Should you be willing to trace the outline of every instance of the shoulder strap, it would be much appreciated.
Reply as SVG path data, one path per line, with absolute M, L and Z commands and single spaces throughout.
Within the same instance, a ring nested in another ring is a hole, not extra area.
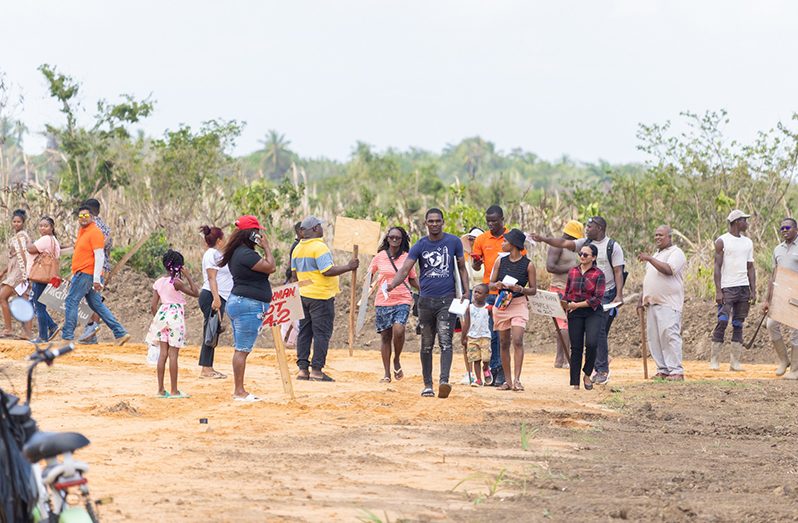
M 399 271 L 393 259 L 387 249 L 385 252 L 388 259 L 395 271 L 398 273 Z M 412 295 L 412 290 L 408 284 L 404 281 L 403 280 L 403 284 Z
M 615 241 L 611 237 L 608 241 L 607 248 L 607 255 L 609 264 L 611 269 L 615 269 L 614 268 L 612 260 L 612 255 L 614 251 Z

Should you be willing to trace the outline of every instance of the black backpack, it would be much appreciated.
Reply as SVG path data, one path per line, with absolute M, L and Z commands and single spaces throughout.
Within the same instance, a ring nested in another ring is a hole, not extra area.
M 615 241 L 614 239 L 610 238 L 608 242 L 606 251 L 609 264 L 614 273 L 614 268 L 612 260 L 612 255 L 614 251 Z M 625 269 L 625 265 L 621 265 L 622 271 L 623 283 L 625 284 L 629 273 Z M 589 245 L 594 242 L 588 238 L 584 245 Z

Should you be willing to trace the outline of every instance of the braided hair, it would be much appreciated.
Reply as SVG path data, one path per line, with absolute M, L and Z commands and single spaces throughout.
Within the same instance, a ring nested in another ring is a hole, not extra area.
M 170 283 L 174 283 L 174 279 L 178 277 L 184 265 L 184 257 L 180 252 L 170 249 L 163 255 L 163 264 L 170 277 Z

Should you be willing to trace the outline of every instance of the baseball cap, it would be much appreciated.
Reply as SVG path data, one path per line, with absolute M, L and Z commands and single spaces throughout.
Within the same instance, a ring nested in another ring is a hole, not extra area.
M 574 238 L 584 238 L 584 227 L 582 223 L 577 220 L 569 220 L 563 228 L 562 232 Z
M 323 221 L 316 217 L 311 215 L 303 219 L 299 227 L 304 230 L 312 229 L 314 227 L 323 223 Z
M 476 237 L 484 233 L 485 232 L 481 229 L 477 227 L 473 227 L 467 234 L 469 236 Z
M 750 214 L 746 214 L 742 211 L 738 209 L 735 209 L 728 215 L 727 220 L 730 224 L 731 223 L 741 218 L 747 218 L 751 216 Z
M 504 234 L 504 239 L 509 243 L 520 250 L 524 250 L 524 244 L 526 239 L 526 235 L 521 231 L 517 229 L 513 229 L 508 232 Z
M 251 215 L 244 215 L 235 220 L 235 225 L 238 229 L 242 230 L 253 229 L 265 229 L 261 225 L 256 217 Z

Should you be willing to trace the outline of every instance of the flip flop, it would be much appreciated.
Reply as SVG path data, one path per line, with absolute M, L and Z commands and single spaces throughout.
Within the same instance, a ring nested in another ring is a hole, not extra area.
M 200 378 L 209 379 L 224 379 L 228 376 L 220 372 L 214 370 L 212 374 L 210 375 L 206 375 L 200 374 Z
M 432 388 L 424 388 L 421 393 L 421 396 L 424 397 L 434 397 L 434 392 Z
M 405 376 L 404 375 L 402 368 L 400 367 L 401 368 L 395 370 L 394 373 L 394 378 L 398 381 L 403 380 L 401 379 Z
M 512 390 L 512 387 L 506 382 L 496 388 L 499 390 L 506 391 Z
M 233 400 L 235 401 L 248 403 L 252 403 L 257 402 L 263 400 L 259 397 L 258 397 L 251 393 L 250 393 L 245 397 L 234 397 Z
M 391 378 L 387 376 L 385 376 L 379 380 L 379 383 L 389 383 L 391 382 Z
M 169 393 L 165 391 L 163 394 L 157 394 L 156 397 L 160 399 L 166 399 L 170 398 L 170 394 Z
M 188 394 L 185 394 L 178 390 L 178 394 L 174 395 L 169 394 L 169 395 L 164 398 L 168 399 L 183 399 L 192 397 Z
M 516 380 L 515 384 L 514 382 L 513 390 L 517 392 L 521 392 L 525 390 L 523 386 L 520 381 Z
M 322 373 L 322 377 L 319 377 L 309 376 L 309 381 L 326 382 L 332 382 L 336 381 L 333 378 L 329 376 L 324 373 Z
M 308 381 L 310 380 L 310 376 L 308 375 L 302 375 L 298 374 L 296 377 L 297 380 L 302 381 Z
M 444 399 L 448 397 L 452 389 L 451 385 L 447 383 L 443 383 L 439 384 L 438 394 L 438 398 L 440 398 Z

